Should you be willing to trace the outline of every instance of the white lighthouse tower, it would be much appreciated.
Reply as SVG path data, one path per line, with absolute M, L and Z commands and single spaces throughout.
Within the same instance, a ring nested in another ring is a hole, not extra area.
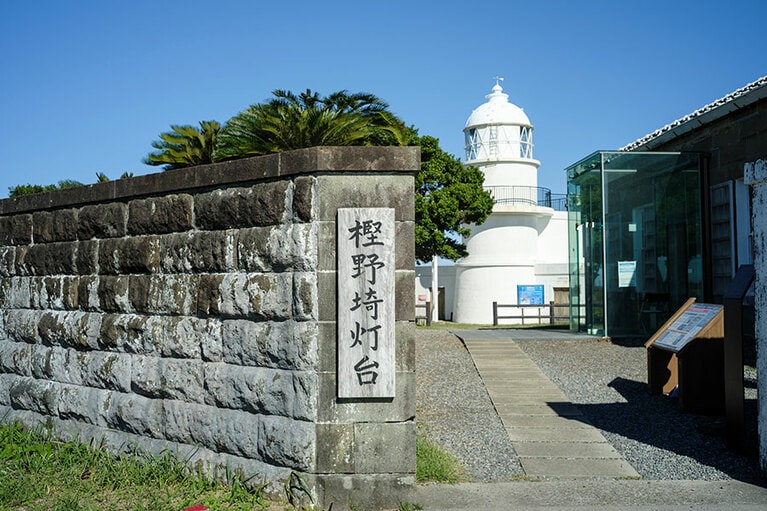
M 566 212 L 555 212 L 551 202 L 551 191 L 538 187 L 538 169 L 541 163 L 533 157 L 533 126 L 523 110 L 509 101 L 500 84 L 500 78 L 496 78 L 496 83 L 486 101 L 472 112 L 465 124 L 466 158 L 465 165 L 477 166 L 485 175 L 484 187 L 492 192 L 495 202 L 492 213 L 482 225 L 471 226 L 471 236 L 465 241 L 469 255 L 455 265 L 454 321 L 461 323 L 493 324 L 493 303 L 514 304 L 535 302 L 546 303 L 553 299 L 553 289 L 557 286 L 567 286 L 567 249 Z M 510 315 L 520 314 L 518 310 L 503 313 Z

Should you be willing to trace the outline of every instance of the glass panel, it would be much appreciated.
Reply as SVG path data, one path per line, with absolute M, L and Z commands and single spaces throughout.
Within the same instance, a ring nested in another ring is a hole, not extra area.
M 699 170 L 699 155 L 687 153 L 646 153 L 598 152 L 568 169 L 569 203 L 573 205 L 570 215 L 570 240 L 571 302 L 580 304 L 584 316 L 571 324 L 574 329 L 615 337 L 647 339 L 683 303 L 692 296 L 703 299 L 701 252 Z
M 603 248 L 602 239 L 602 198 L 601 155 L 597 153 L 568 169 L 568 202 L 570 287 L 571 329 L 597 335 L 604 335 L 604 276 L 602 261 Z

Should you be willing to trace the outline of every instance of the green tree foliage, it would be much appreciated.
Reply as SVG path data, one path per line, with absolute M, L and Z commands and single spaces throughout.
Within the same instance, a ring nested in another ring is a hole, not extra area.
M 461 238 L 470 235 L 469 224 L 481 224 L 492 211 L 493 199 L 491 194 L 483 189 L 484 175 L 477 167 L 464 167 L 456 157 L 446 152 L 439 147 L 438 139 L 430 136 L 417 137 L 421 150 L 421 170 L 415 178 L 415 233 L 416 257 L 419 262 L 428 262 L 434 255 L 453 260 L 469 255 Z
M 159 134 L 160 140 L 151 142 L 156 151 L 149 153 L 143 160 L 144 164 L 156 166 L 162 165 L 164 170 L 168 170 L 210 163 L 213 161 L 213 154 L 221 128 L 220 122 L 212 121 L 200 121 L 199 128 L 189 125 L 171 125 L 171 131 Z
M 388 110 L 388 104 L 372 94 L 362 93 L 351 94 L 342 90 L 323 97 L 309 89 L 298 95 L 289 91 L 279 90 L 273 91 L 274 98 L 264 103 L 252 105 L 228 121 L 219 137 L 219 145 L 214 154 L 214 160 L 222 160 L 273 153 L 288 150 L 319 146 L 382 145 L 405 145 L 409 135 L 404 123 Z
M 62 189 L 79 187 L 84 185 L 78 181 L 70 180 L 63 180 L 58 182 L 58 184 L 42 185 L 34 185 L 28 184 L 22 185 L 18 185 L 14 187 L 9 187 L 9 197 L 17 197 Z

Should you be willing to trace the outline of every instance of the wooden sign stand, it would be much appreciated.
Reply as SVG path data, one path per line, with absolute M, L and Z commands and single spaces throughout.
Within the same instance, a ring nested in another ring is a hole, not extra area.
M 648 384 L 650 393 L 667 395 L 677 389 L 680 408 L 688 412 L 708 414 L 722 414 L 724 410 L 724 370 L 723 359 L 724 313 L 721 305 L 697 303 L 695 298 L 691 298 L 677 310 L 645 344 L 647 350 Z

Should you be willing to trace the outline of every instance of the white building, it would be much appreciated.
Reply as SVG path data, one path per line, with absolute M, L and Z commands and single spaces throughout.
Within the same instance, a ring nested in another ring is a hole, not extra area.
M 497 82 L 485 102 L 472 112 L 465 125 L 466 154 L 465 165 L 477 166 L 485 175 L 484 187 L 492 192 L 496 202 L 492 213 L 482 225 L 471 227 L 472 235 L 465 241 L 469 255 L 454 265 L 440 265 L 438 274 L 441 298 L 438 309 L 441 318 L 463 323 L 493 324 L 493 301 L 502 304 L 547 304 L 556 299 L 557 303 L 566 302 L 568 282 L 567 217 L 563 198 L 553 198 L 550 190 L 538 187 L 537 175 L 540 164 L 533 156 L 533 127 L 523 110 L 509 101 L 501 86 Z M 431 300 L 431 267 L 417 267 L 416 303 Z M 500 316 L 522 315 L 522 308 L 500 309 Z M 538 316 L 538 308 L 525 308 L 525 316 Z M 499 323 L 519 323 L 520 319 L 505 319 Z M 549 308 L 541 307 L 542 314 L 548 316 Z M 563 307 L 557 314 L 567 315 Z

